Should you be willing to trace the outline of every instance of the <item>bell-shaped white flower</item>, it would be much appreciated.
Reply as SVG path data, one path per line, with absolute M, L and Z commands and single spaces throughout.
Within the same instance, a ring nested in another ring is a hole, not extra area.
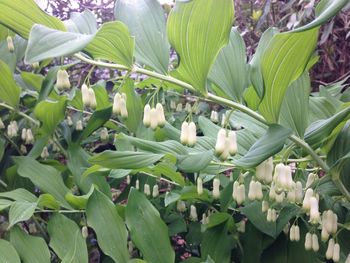
M 151 194 L 150 188 L 149 184 L 144 184 L 144 193 L 146 196 L 150 196 Z
M 295 225 L 294 231 L 294 235 L 295 241 L 298 241 L 296 242 L 300 241 L 300 229 L 298 225 Z
M 211 111 L 210 120 L 215 123 L 217 123 L 219 120 L 218 112 L 216 111 Z
M 273 161 L 272 157 L 264 161 L 256 167 L 256 176 L 259 181 L 262 181 L 266 183 L 271 183 L 272 179 L 273 167 Z
M 269 203 L 266 201 L 262 201 L 262 213 L 264 213 L 268 211 L 269 207 Z
M 246 185 L 242 184 L 240 185 L 239 185 L 237 193 L 236 200 L 237 204 L 240 205 L 245 201 L 245 186 Z
M 306 188 L 309 188 L 315 180 L 316 179 L 316 175 L 313 173 L 309 173 L 308 176 L 306 184 Z
M 100 137 L 101 141 L 108 141 L 109 137 L 108 131 L 107 128 L 106 129 L 105 127 L 101 129 L 100 133 Z
M 337 242 L 334 246 L 333 251 L 333 255 L 332 259 L 335 263 L 339 262 L 340 258 L 340 246 Z
M 157 103 L 156 108 L 157 116 L 158 126 L 163 128 L 166 123 L 165 115 L 164 113 L 164 109 L 162 105 L 163 104 Z
M 302 203 L 303 199 L 303 192 L 302 183 L 299 181 L 297 181 L 295 187 L 295 199 L 296 203 Z
M 203 193 L 203 181 L 201 177 L 198 177 L 197 180 L 197 191 L 198 195 L 202 195 Z
M 312 224 L 316 224 L 318 223 L 320 219 L 319 206 L 318 201 L 316 197 L 311 197 L 310 200 L 310 221 Z
M 234 155 L 237 153 L 237 143 L 236 132 L 234 131 L 229 131 L 227 137 L 227 142 L 229 153 L 229 154 L 233 156 Z
M 182 144 L 186 145 L 188 144 L 189 130 L 189 126 L 188 122 L 185 121 L 182 123 L 181 130 L 180 140 Z
M 127 175 L 126 180 L 127 185 L 130 185 L 131 181 L 131 179 L 130 175 Z
M 176 112 L 182 112 L 182 104 L 180 103 L 178 103 L 176 108 Z
M 127 102 L 126 96 L 125 93 L 122 93 L 122 97 L 120 101 L 120 106 L 121 110 L 120 114 L 123 119 L 129 118 L 128 117 Z
M 191 113 L 192 109 L 191 104 L 187 102 L 185 105 L 185 110 L 187 113 Z
M 314 252 L 318 252 L 319 248 L 318 236 L 315 234 L 313 234 L 312 237 L 312 248 Z
M 334 239 L 332 237 L 328 242 L 328 246 L 326 252 L 326 258 L 327 260 L 331 260 L 333 258 L 333 254 L 335 243 Z
M 59 69 L 57 73 L 57 75 L 56 86 L 58 90 L 65 90 L 70 89 L 71 85 L 69 80 L 69 76 L 66 70 L 62 69 Z
M 48 148 L 45 146 L 42 151 L 40 157 L 41 155 L 41 158 L 45 159 L 49 157 L 49 155 Z
M 25 128 L 23 128 L 21 134 L 21 139 L 24 141 L 26 141 L 27 135 L 27 129 Z
M 25 144 L 27 145 L 34 144 L 34 137 L 31 129 L 27 129 L 26 134 Z
M 1 118 L 0 119 L 0 129 L 4 129 L 5 127 L 5 126 Z
M 302 206 L 305 211 L 309 211 L 311 206 L 310 202 L 311 196 L 312 198 L 314 191 L 313 193 L 313 189 L 309 188 L 308 188 L 305 193 L 305 194 Z
M 221 155 L 225 150 L 226 146 L 226 130 L 224 129 L 220 129 L 217 135 L 216 145 L 215 146 L 215 151 L 217 155 Z
M 138 178 L 135 183 L 135 187 L 138 191 L 140 188 L 140 184 Z
M 76 123 L 75 129 L 78 131 L 82 131 L 83 129 L 83 124 L 82 120 L 78 120 Z
M 68 126 L 72 126 L 73 124 L 72 118 L 69 116 L 67 116 L 66 122 Z
M 196 207 L 193 205 L 191 205 L 190 208 L 190 219 L 195 222 L 198 221 L 198 217 Z
M 305 244 L 304 242 L 305 249 L 306 251 L 310 251 L 312 248 L 312 234 L 308 232 L 305 237 Z
M 159 187 L 156 183 L 153 187 L 152 192 L 152 197 L 155 198 L 159 196 Z
M 146 104 L 144 108 L 143 124 L 144 124 L 146 128 L 150 127 L 151 123 L 151 108 L 149 104 Z
M 121 113 L 121 109 L 120 102 L 122 98 L 121 94 L 120 93 L 116 93 L 114 97 L 113 104 L 113 108 L 112 110 L 114 115 L 120 115 Z
M 157 112 L 155 108 L 152 108 L 150 112 L 150 127 L 154 130 L 158 127 L 158 123 Z
M 186 203 L 184 201 L 180 200 L 177 202 L 177 211 L 181 212 L 185 212 L 186 210 Z
M 289 234 L 290 241 L 295 241 L 295 225 L 292 225 L 290 229 Z
M 212 195 L 213 193 L 213 198 L 216 199 L 220 198 L 220 180 L 218 178 L 214 178 L 213 183 L 213 188 Z
M 87 226 L 83 226 L 81 232 L 83 238 L 86 239 L 87 238 L 89 233 L 88 234 L 88 230 Z
M 190 122 L 188 128 L 188 146 L 192 147 L 193 146 L 196 144 L 197 139 L 197 135 L 196 126 L 194 122 Z
M 14 52 L 15 49 L 14 46 L 13 40 L 11 36 L 8 36 L 7 39 L 7 45 L 8 49 L 11 53 Z
M 81 88 L 82 98 L 83 105 L 86 107 L 90 107 L 91 105 L 91 101 L 90 97 L 89 90 L 88 86 L 84 83 Z

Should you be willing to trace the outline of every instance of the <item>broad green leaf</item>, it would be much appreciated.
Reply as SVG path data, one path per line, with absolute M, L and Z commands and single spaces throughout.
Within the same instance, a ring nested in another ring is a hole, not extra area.
M 32 203 L 25 201 L 15 201 L 11 206 L 9 212 L 9 228 L 10 228 L 19 222 L 25 221 L 31 218 L 37 206 L 37 203 Z
M 45 78 L 43 81 L 40 91 L 38 100 L 37 104 L 38 103 L 43 100 L 47 99 L 52 90 L 53 90 L 55 82 L 56 82 L 57 74 L 57 73 L 60 68 L 57 66 L 58 67 L 53 67 L 49 69 L 48 73 L 47 73 Z
M 122 151 L 120 152 L 107 150 L 90 158 L 89 161 L 93 164 L 101 165 L 101 166 L 112 169 L 137 169 L 146 167 L 151 165 L 160 160 L 165 155 L 161 154 L 154 154 L 143 152 Z
M 305 141 L 313 147 L 317 148 L 318 146 L 322 144 L 337 126 L 341 123 L 346 120 L 350 117 L 350 108 L 349 106 L 327 119 L 317 121 L 313 123 L 306 129 L 305 136 Z
M 39 92 L 41 88 L 44 78 L 44 76 L 42 75 L 29 72 L 22 71 L 21 74 L 21 76 L 23 80 L 25 83 L 26 84 L 35 90 Z
M 130 35 L 128 28 L 122 23 L 117 21 L 104 23 L 101 28 L 97 32 L 93 40 L 85 49 L 93 58 L 97 59 L 101 59 L 115 62 L 131 68 L 133 63 L 134 39 Z
M 65 116 L 66 104 L 66 98 L 64 97 L 57 101 L 42 101 L 37 104 L 34 110 L 34 113 L 37 118 L 42 124 L 41 128 L 40 129 L 42 135 L 49 135 L 53 134 L 58 124 L 63 120 Z
M 50 218 L 47 229 L 50 237 L 50 246 L 55 252 L 60 259 L 62 259 L 62 262 L 77 263 L 88 263 L 88 254 L 86 242 L 81 233 L 81 230 L 77 224 L 73 221 L 69 219 L 65 216 L 61 214 L 57 213 Z
M 114 14 L 116 19 L 126 24 L 130 31 L 131 35 L 135 37 L 135 56 L 138 63 L 147 65 L 159 73 L 168 73 L 169 55 L 169 45 L 166 33 L 165 15 L 161 6 L 157 0 L 138 0 L 134 1 L 124 0 L 117 0 L 115 4 Z
M 86 126 L 83 131 L 79 132 L 80 131 L 75 131 L 73 134 L 73 140 L 77 143 L 78 143 L 85 139 L 89 136 L 96 130 L 98 129 L 109 120 L 112 114 L 112 106 L 110 106 L 110 107 L 95 111 L 94 112 L 91 116 Z
M 35 195 L 28 191 L 22 188 L 18 188 L 16 189 L 8 192 L 4 192 L 0 193 L 0 197 L 5 198 L 7 198 L 16 201 L 25 201 L 33 203 L 37 201 L 37 197 Z
M 50 194 L 41 194 L 38 199 L 38 201 L 37 206 L 41 208 L 47 208 L 55 210 L 58 210 L 60 207 L 60 203 Z
M 71 146 L 70 144 L 67 151 L 68 155 L 68 160 L 67 165 L 73 176 L 75 184 L 77 185 L 82 192 L 88 194 L 90 191 L 92 185 L 96 185 L 100 191 L 107 195 L 111 194 L 110 193 L 110 188 L 104 177 L 102 177 L 97 175 L 83 176 L 84 171 L 91 165 L 88 161 L 90 155 L 79 145 L 72 144 Z M 69 195 L 70 191 L 68 194 Z
M 88 10 L 84 10 L 82 13 L 74 12 L 70 13 L 70 19 L 65 21 L 64 22 L 64 23 L 66 27 L 69 32 L 84 34 L 92 34 L 96 33 L 97 29 L 97 23 L 95 15 L 91 11 L 87 9 Z
M 268 28 L 262 35 L 255 53 L 252 59 L 249 64 L 250 68 L 250 79 L 258 97 L 262 98 L 264 94 L 264 83 L 261 70 L 261 61 L 265 52 L 265 51 L 270 44 L 271 41 L 274 35 L 278 34 L 278 30 L 275 28 Z
M 197 0 L 195 1 L 177 1 L 175 6 L 169 14 L 167 25 L 167 31 L 170 44 L 174 47 L 179 57 L 180 62 L 178 67 L 174 73 L 174 75 L 189 83 L 195 88 L 202 93 L 207 93 L 206 83 L 209 72 L 219 52 L 229 41 L 229 35 L 234 17 L 234 8 L 232 0 Z
M 265 134 L 258 140 L 256 142 L 243 157 L 237 160 L 233 160 L 235 164 L 241 167 L 248 168 L 253 168 L 255 167 L 265 160 L 282 150 L 286 140 L 291 133 L 291 130 L 276 124 L 272 124 L 269 128 Z
M 269 123 L 274 123 L 278 122 L 281 106 L 287 90 L 290 84 L 301 76 L 307 66 L 310 59 L 314 52 L 317 42 L 319 28 L 316 28 L 308 31 L 297 33 L 289 32 L 276 34 L 270 42 L 265 51 L 262 60 L 261 68 L 265 89 L 265 93 L 259 108 L 260 111 Z
M 312 29 L 316 27 L 320 26 L 325 23 L 333 17 L 338 14 L 339 11 L 349 3 L 348 0 L 322 0 L 320 2 L 316 8 L 316 19 L 312 20 L 313 21 L 299 28 L 294 29 L 293 31 L 296 32 L 300 32 Z
M 3 239 L 0 239 L 0 263 L 21 263 L 19 256 L 17 252 L 11 243 Z
M 143 110 L 143 106 L 141 98 L 135 91 L 134 88 L 134 82 L 132 79 L 128 78 L 125 82 L 121 89 L 118 92 L 125 93 L 127 98 L 126 103 L 127 110 L 128 112 L 128 116 L 124 121 L 124 123 L 131 132 L 136 133 L 138 129 L 138 128 L 142 122 Z
M 96 99 L 97 107 L 96 105 L 96 110 L 101 110 L 109 107 L 112 105 L 110 101 L 109 100 L 109 96 L 106 87 L 105 83 L 101 82 L 102 83 L 98 83 L 90 87 L 94 90 Z
M 232 28 L 228 45 L 223 48 L 220 52 L 209 74 L 209 79 L 215 83 L 222 91 L 225 95 L 225 97 L 233 100 L 238 102 L 242 102 L 243 93 L 245 89 L 248 85 L 248 69 L 246 53 L 246 49 L 244 41 L 240 34 L 236 28 Z
M 94 37 L 94 35 L 89 35 L 77 33 L 68 32 L 64 32 L 47 27 L 42 25 L 37 24 L 33 26 L 30 32 L 28 43 L 28 45 L 25 56 L 25 62 L 30 64 L 44 60 L 50 58 L 58 57 L 74 53 L 80 51 L 90 43 Z
M 99 246 L 104 253 L 110 257 L 117 263 L 123 263 L 128 261 L 129 257 L 127 246 L 127 241 L 128 235 L 126 227 L 122 219 L 118 213 L 116 208 L 112 201 L 108 199 L 105 195 L 97 190 L 95 190 L 93 194 L 89 198 L 86 211 L 88 225 L 93 228 L 97 236 L 97 239 Z
M 288 89 L 285 97 L 282 104 L 280 116 L 280 122 L 283 126 L 291 128 L 299 137 L 303 138 L 306 127 L 307 129 L 309 116 L 308 117 L 309 101 L 309 95 L 311 86 L 310 79 L 308 73 L 304 73 L 301 77 L 292 83 Z
M 34 0 L 28 0 L 24 1 L 20 0 L 0 0 L 0 23 L 4 25 L 20 35 L 27 40 L 31 29 L 34 24 L 40 24 L 58 30 L 65 31 L 66 29 L 63 23 L 57 18 L 51 16 L 42 11 L 36 4 Z
M 186 155 L 180 155 L 178 158 L 177 167 L 178 165 L 179 170 L 186 172 L 198 172 L 206 168 L 213 159 L 214 158 L 213 151 L 214 150 L 208 150 L 210 151 L 197 152 L 193 152 Z
M 73 195 L 71 192 L 67 193 L 67 195 L 65 197 L 69 204 L 76 209 L 85 209 L 89 198 L 93 192 L 94 188 L 95 187 L 91 186 L 90 190 L 87 194 L 79 196 Z
M 244 100 L 249 108 L 255 111 L 257 111 L 260 103 L 260 98 L 256 92 L 256 91 L 254 88 L 254 86 L 250 86 L 250 87 L 246 89 L 243 95 Z M 260 78 L 262 78 L 261 75 L 260 73 Z
M 13 159 L 18 164 L 18 168 L 17 173 L 21 176 L 29 179 L 44 192 L 50 193 L 52 195 L 60 202 L 63 207 L 67 208 L 71 208 L 71 207 L 64 198 L 66 194 L 69 190 L 65 185 L 61 176 L 60 172 L 51 166 L 41 164 L 34 159 L 29 157 L 17 157 Z
M 1 74 L 0 83 L 0 101 L 4 102 L 13 107 L 17 107 L 19 102 L 20 96 L 20 89 L 15 82 L 11 71 L 7 64 L 1 60 L 0 61 L 0 76 Z M 1 7 L 1 3 L 0 1 L 0 5 Z
M 126 222 L 133 242 L 142 253 L 144 259 L 148 262 L 152 262 L 173 263 L 175 260 L 175 254 L 170 242 L 168 234 L 168 229 L 166 225 L 161 219 L 158 211 L 147 199 L 145 195 L 132 188 L 129 195 L 126 210 Z
M 0 199 L 0 213 L 1 211 L 6 209 L 12 205 L 13 201 L 12 201 L 5 199 Z
M 176 141 L 170 140 L 162 142 L 158 142 L 145 140 L 123 134 L 119 134 L 116 138 L 120 140 L 126 140 L 132 144 L 134 146 L 141 150 L 156 153 L 165 154 L 169 153 L 175 155 L 184 155 L 188 154 L 188 153 L 185 147 L 180 143 Z
M 312 123 L 317 121 L 321 119 L 326 119 L 332 117 L 337 111 L 337 109 L 335 105 L 333 105 L 331 101 L 324 97 L 310 97 L 309 100 L 309 111 L 308 109 L 309 115 L 309 119 L 308 123 L 309 125 Z

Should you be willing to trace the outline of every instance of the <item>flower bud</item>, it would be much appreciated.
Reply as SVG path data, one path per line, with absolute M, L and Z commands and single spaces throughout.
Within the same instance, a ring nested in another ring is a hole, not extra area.
M 175 110 L 176 110 L 176 102 L 173 100 L 171 100 L 170 103 L 170 109 Z
M 0 119 L 0 129 L 4 129 L 5 127 L 5 126 L 1 118 Z
M 201 177 L 198 177 L 197 180 L 197 191 L 198 195 L 202 195 L 203 193 L 203 182 Z
M 191 113 L 192 109 L 191 104 L 187 102 L 185 105 L 185 110 L 187 113 Z
M 156 108 L 157 118 L 157 122 L 159 127 L 164 127 L 166 123 L 166 121 L 164 111 L 162 104 L 158 103 L 157 102 Z
M 303 199 L 303 194 L 302 183 L 299 181 L 297 181 L 295 187 L 295 199 L 296 203 L 302 203 Z
M 27 129 L 26 134 L 25 144 L 27 145 L 35 143 L 34 142 L 34 137 L 32 133 L 32 130 L 31 129 Z
M 150 196 L 151 195 L 150 188 L 149 184 L 144 184 L 144 193 L 146 196 Z
M 90 104 L 89 103 L 90 108 L 95 109 L 97 105 L 95 93 L 93 89 L 91 88 L 89 88 L 88 91 L 89 100 Z
M 255 181 L 251 180 L 249 185 L 248 198 L 253 201 L 253 199 L 254 201 L 256 197 L 255 182 Z
M 296 242 L 300 241 L 300 229 L 298 225 L 296 225 L 294 229 L 294 235 L 295 241 L 298 241 Z
M 309 173 L 306 184 L 306 188 L 309 188 L 315 180 L 316 179 L 316 175 L 312 173 Z
M 210 120 L 215 123 L 217 123 L 219 121 L 218 112 L 216 111 L 211 111 Z
M 222 128 L 223 129 L 220 129 L 217 135 L 217 138 L 215 147 L 215 151 L 217 155 L 221 155 L 224 151 L 226 147 L 226 130 Z
M 186 203 L 184 201 L 180 200 L 177 202 L 177 211 L 181 212 L 185 212 L 186 210 Z
M 312 249 L 312 234 L 308 232 L 305 237 L 305 242 L 304 247 L 305 245 L 305 250 L 308 251 Z
M 15 49 L 14 46 L 13 40 L 11 36 L 8 36 L 7 39 L 7 45 L 8 49 L 11 53 L 14 52 Z
M 87 226 L 83 226 L 81 232 L 82 230 L 82 235 L 85 240 L 88 236 L 88 230 Z
M 158 122 L 157 113 L 155 108 L 152 108 L 150 111 L 150 126 L 154 131 L 158 126 Z
M 137 179 L 135 183 L 135 187 L 138 191 L 140 189 L 139 180 Z
M 25 155 L 26 153 L 27 155 L 27 150 L 26 146 L 22 144 L 20 147 L 20 149 L 21 153 Z
M 302 206 L 305 211 L 309 211 L 311 206 L 310 201 L 311 196 L 312 198 L 313 193 L 313 189 L 309 188 L 306 191 L 303 202 Z
M 338 262 L 339 262 L 340 258 L 340 246 L 337 242 L 334 246 L 333 251 L 333 256 L 332 258 L 335 263 Z
M 237 152 L 237 142 L 236 135 L 235 131 L 229 131 L 227 139 L 228 147 L 230 155 L 234 156 Z
M 277 203 L 282 203 L 284 201 L 285 197 L 285 193 L 283 192 L 279 193 L 281 194 L 276 194 L 276 197 L 275 198 Z
M 314 252 L 318 252 L 319 248 L 319 244 L 317 235 L 315 234 L 313 234 L 312 237 L 312 248 Z
M 182 112 L 182 104 L 180 103 L 178 103 L 176 108 L 176 112 Z
M 82 120 L 78 120 L 76 123 L 76 125 L 75 129 L 78 131 L 82 131 L 83 129 L 83 125 Z
M 260 182 L 258 181 L 256 181 L 255 184 L 255 199 L 257 200 L 261 200 L 263 197 L 262 186 Z
M 45 146 L 42 151 L 40 156 L 41 156 L 42 159 L 45 159 L 49 157 L 49 155 L 48 148 Z
M 190 219 L 195 222 L 198 221 L 198 217 L 196 207 L 193 205 L 191 205 L 190 208 Z
M 144 108 L 143 124 L 144 124 L 146 128 L 150 127 L 151 123 L 151 108 L 149 104 L 146 104 Z
M 213 193 L 213 198 L 216 199 L 220 198 L 220 180 L 218 178 L 214 178 L 213 183 L 213 188 L 212 195 Z
M 180 140 L 182 144 L 186 145 L 188 144 L 189 130 L 189 126 L 188 122 L 184 121 L 182 124 L 181 131 Z
M 188 128 L 188 146 L 192 147 L 193 146 L 194 146 L 197 140 L 197 135 L 196 126 L 194 122 L 190 122 Z
M 159 196 L 159 187 L 156 183 L 153 187 L 152 192 L 152 197 L 155 198 Z
M 72 118 L 69 116 L 68 115 L 66 121 L 68 126 L 72 126 L 73 124 Z
M 100 137 L 101 141 L 108 141 L 109 137 L 108 131 L 107 128 L 104 127 L 100 132 Z
M 120 99 L 120 103 L 121 113 L 120 114 L 123 119 L 124 119 L 128 118 L 128 114 L 126 102 L 126 101 L 127 100 L 122 97 L 121 101 Z M 123 92 L 122 96 L 123 94 L 124 94 Z
M 90 99 L 89 90 L 88 86 L 84 83 L 81 88 L 82 98 L 83 105 L 86 107 L 89 107 L 90 105 Z
M 328 246 L 326 252 L 326 258 L 327 260 L 331 260 L 333 258 L 333 254 L 335 242 L 333 238 L 331 238 L 328 243 Z
M 310 220 L 312 224 L 316 224 L 318 223 L 320 218 L 319 207 L 318 201 L 315 197 L 311 197 L 310 200 Z
M 246 226 L 246 222 L 243 220 L 241 221 L 237 224 L 237 231 L 241 233 L 245 233 Z
M 237 204 L 240 205 L 245 201 L 245 185 L 243 184 L 241 184 L 238 188 L 236 199 Z
M 59 90 L 63 90 L 70 89 L 71 85 L 69 80 L 69 76 L 66 70 L 59 69 L 57 73 L 56 89 L 57 88 Z
M 289 235 L 290 239 L 290 241 L 295 241 L 295 232 L 294 228 L 295 230 L 295 225 L 292 225 L 290 229 Z
M 118 115 L 121 114 L 121 109 L 120 102 L 122 98 L 120 93 L 116 93 L 114 97 L 113 104 L 113 108 L 112 110 L 114 115 Z
M 266 201 L 262 201 L 262 213 L 264 213 L 268 211 L 269 207 L 269 203 Z
M 126 180 L 127 185 L 130 185 L 131 181 L 131 179 L 130 175 L 127 175 Z
M 238 192 L 239 183 L 240 182 L 236 181 L 233 183 L 233 187 L 232 196 L 233 200 L 236 200 Z
M 27 132 L 26 128 L 23 128 L 21 134 L 21 139 L 24 141 L 26 141 L 27 136 Z

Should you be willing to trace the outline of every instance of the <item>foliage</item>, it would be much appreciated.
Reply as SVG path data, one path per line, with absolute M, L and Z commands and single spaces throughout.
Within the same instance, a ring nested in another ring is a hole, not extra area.
M 173 5 L 161 5 L 155 0 L 115 1 L 115 21 L 101 23 L 88 9 L 61 20 L 44 12 L 31 0 L 24 5 L 12 0 L 0 0 L 0 205 L 1 217 L 0 262 L 266 262 L 317 262 L 329 260 L 345 262 L 349 253 L 350 210 L 349 147 L 350 108 L 343 84 L 346 80 L 312 93 L 309 72 L 318 59 L 316 50 L 320 27 L 335 16 L 348 2 L 343 0 L 323 0 L 317 5 L 315 18 L 293 26 L 287 31 L 270 28 L 264 32 L 254 55 L 247 61 L 247 48 L 238 28 L 232 26 L 235 12 L 233 0 L 206 0 L 178 1 Z M 96 68 L 106 68 L 116 74 L 107 80 L 95 81 L 92 75 Z

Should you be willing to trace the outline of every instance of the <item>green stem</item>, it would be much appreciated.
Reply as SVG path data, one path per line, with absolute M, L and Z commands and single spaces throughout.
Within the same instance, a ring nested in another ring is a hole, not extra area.
M 263 116 L 247 107 L 241 104 L 213 94 L 209 93 L 205 94 L 205 98 L 213 102 L 233 108 L 239 110 L 244 113 L 252 117 L 262 123 L 268 126 L 268 123 Z M 178 79 L 145 69 L 134 66 L 133 71 L 134 72 L 146 75 L 169 82 L 175 84 L 191 91 L 197 93 L 196 89 L 191 85 Z M 309 154 L 310 154 L 325 172 L 329 172 L 329 168 L 327 165 L 308 144 L 298 137 L 294 135 L 290 135 L 289 138 L 295 143 L 305 150 Z M 86 57 L 80 54 L 75 54 L 74 56 L 79 59 L 93 65 L 118 69 L 123 70 L 128 70 L 128 68 L 122 65 L 115 64 L 102 62 L 93 60 Z
M 3 107 L 15 112 L 21 116 L 25 118 L 34 124 L 38 126 L 40 126 L 40 122 L 34 119 L 28 115 L 18 110 L 11 106 L 4 103 L 0 103 L 0 107 Z

